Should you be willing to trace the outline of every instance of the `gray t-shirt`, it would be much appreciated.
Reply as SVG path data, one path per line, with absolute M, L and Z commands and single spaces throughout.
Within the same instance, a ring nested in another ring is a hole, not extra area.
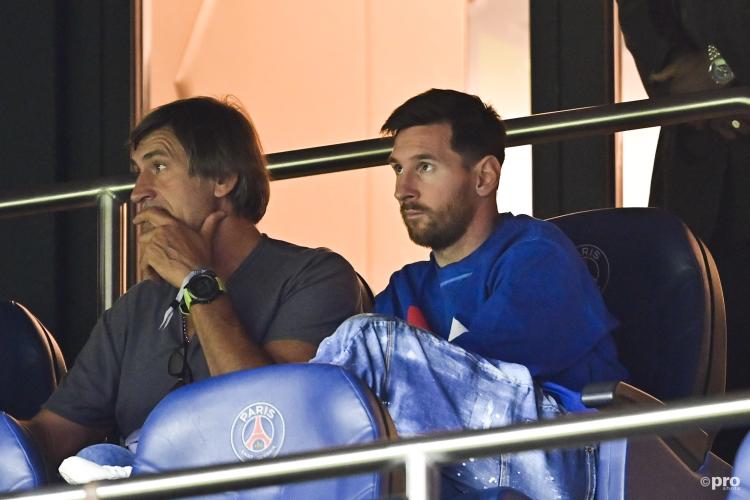
M 122 437 L 141 427 L 148 414 L 176 383 L 176 378 L 169 375 L 167 366 L 170 355 L 182 345 L 181 315 L 175 314 L 164 331 L 157 330 L 163 315 L 176 294 L 176 289 L 167 283 L 148 280 L 134 286 L 103 314 L 67 376 L 45 404 L 45 408 L 79 424 L 96 427 L 115 428 Z M 259 244 L 231 276 L 226 285 L 236 313 L 246 332 L 259 344 L 285 339 L 302 340 L 316 345 L 335 330 L 346 318 L 369 309 L 370 305 L 354 270 L 344 258 L 326 249 L 310 249 L 263 236 Z M 188 362 L 196 381 L 210 376 L 198 337 L 194 335 L 188 348 Z

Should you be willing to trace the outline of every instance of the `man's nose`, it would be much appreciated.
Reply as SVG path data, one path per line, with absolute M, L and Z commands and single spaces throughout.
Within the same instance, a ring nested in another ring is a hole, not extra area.
M 397 176 L 394 195 L 397 200 L 402 203 L 405 201 L 410 200 L 417 197 L 417 193 L 414 176 L 410 172 L 406 171 Z
M 147 173 L 141 171 L 136 179 L 135 185 L 131 193 L 130 199 L 134 203 L 138 204 L 153 198 L 155 193 L 154 192 L 151 181 Z

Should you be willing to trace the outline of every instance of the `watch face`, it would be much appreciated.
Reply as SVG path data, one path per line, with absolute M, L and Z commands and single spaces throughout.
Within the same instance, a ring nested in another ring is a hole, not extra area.
M 718 84 L 725 84 L 729 83 L 734 79 L 734 75 L 729 65 L 722 61 L 720 62 L 716 62 L 711 64 L 709 70 L 710 75 L 713 80 Z
M 215 278 L 209 275 L 197 275 L 191 279 L 187 287 L 196 301 L 207 300 L 212 300 L 218 294 L 219 288 Z

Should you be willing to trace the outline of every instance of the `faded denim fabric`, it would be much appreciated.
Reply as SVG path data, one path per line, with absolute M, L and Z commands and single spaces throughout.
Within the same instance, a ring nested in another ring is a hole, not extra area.
M 321 343 L 316 356 L 311 362 L 330 363 L 345 367 L 365 381 L 387 408 L 401 437 L 412 437 L 433 432 L 493 428 L 522 422 L 554 418 L 567 412 L 552 396 L 536 389 L 527 368 L 521 365 L 485 359 L 449 343 L 426 331 L 413 327 L 398 319 L 374 314 L 362 314 L 345 321 L 332 336 Z M 443 467 L 442 497 L 500 486 L 509 486 L 535 499 L 589 499 L 594 497 L 596 449 L 592 446 L 579 449 L 522 452 L 481 459 L 473 459 Z

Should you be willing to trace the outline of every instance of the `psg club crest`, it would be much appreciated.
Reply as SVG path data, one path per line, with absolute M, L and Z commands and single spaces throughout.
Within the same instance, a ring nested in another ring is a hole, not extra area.
M 577 248 L 588 268 L 602 294 L 607 287 L 610 275 L 610 265 L 606 254 L 597 246 L 590 244 L 580 244 Z
M 276 456 L 280 451 L 284 441 L 285 427 L 283 417 L 277 408 L 270 404 L 262 402 L 250 404 L 238 414 L 233 423 L 231 433 L 231 441 L 233 450 L 236 456 L 242 461 L 262 459 Z

